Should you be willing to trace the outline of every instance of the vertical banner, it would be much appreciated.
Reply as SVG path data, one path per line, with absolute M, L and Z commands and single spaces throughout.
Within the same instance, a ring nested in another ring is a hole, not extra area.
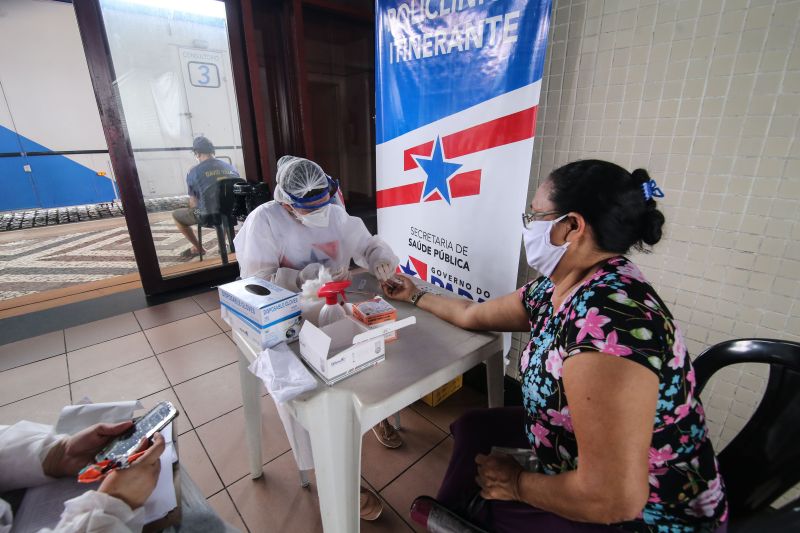
M 379 232 L 401 259 L 400 270 L 479 302 L 508 293 L 516 288 L 522 226 L 532 158 L 534 133 L 550 14 L 551 0 L 376 0 L 376 102 L 377 200 Z

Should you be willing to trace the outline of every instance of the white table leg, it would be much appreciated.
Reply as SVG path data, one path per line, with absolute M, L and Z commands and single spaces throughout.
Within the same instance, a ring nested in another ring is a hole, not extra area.
M 261 421 L 260 388 L 260 382 L 257 376 L 253 375 L 248 369 L 249 364 L 245 356 L 239 350 L 239 366 L 245 421 L 245 429 L 249 452 L 251 478 L 256 479 L 262 476 L 262 472 L 261 433 L 262 428 Z
M 486 360 L 486 371 L 487 385 L 488 407 L 502 407 L 504 404 L 504 375 L 503 352 L 499 351 Z
M 308 427 L 315 428 L 310 433 L 321 516 L 325 533 L 358 533 L 360 526 L 359 504 L 361 443 L 361 426 L 355 415 L 352 396 L 338 393 L 331 389 L 329 394 L 319 394 L 306 407 Z

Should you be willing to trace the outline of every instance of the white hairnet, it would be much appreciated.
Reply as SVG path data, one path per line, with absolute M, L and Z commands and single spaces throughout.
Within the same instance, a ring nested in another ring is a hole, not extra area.
M 289 195 L 303 198 L 310 191 L 328 188 L 328 179 L 326 174 L 317 163 L 304 158 L 286 155 L 280 158 L 277 164 L 276 187 L 274 193 L 274 199 L 280 203 L 287 204 L 295 203 Z

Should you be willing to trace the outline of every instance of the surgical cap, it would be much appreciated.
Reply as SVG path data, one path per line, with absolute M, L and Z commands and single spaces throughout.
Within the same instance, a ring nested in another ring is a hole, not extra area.
M 289 195 L 302 198 L 312 191 L 328 188 L 328 178 L 326 174 L 318 164 L 307 159 L 288 155 L 280 158 L 277 164 L 277 184 L 274 195 L 275 200 L 284 204 L 290 204 L 294 202 Z

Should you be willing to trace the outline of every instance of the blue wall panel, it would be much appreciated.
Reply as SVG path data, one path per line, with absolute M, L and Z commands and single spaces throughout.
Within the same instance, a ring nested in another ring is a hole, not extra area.
M 113 201 L 116 197 L 114 185 L 108 177 L 100 176 L 93 170 L 72 160 L 68 156 L 55 155 L 0 157 L 0 185 L 2 192 L 0 196 L 0 211 L 23 209 L 35 207 L 50 208 Z M 0 126 L 0 153 L 20 153 L 20 145 L 25 152 L 51 152 L 50 149 L 5 127 Z M 32 172 L 27 174 L 23 169 L 24 164 L 30 164 Z
M 47 208 L 112 201 L 115 197 L 111 181 L 106 177 L 98 176 L 96 172 L 71 160 L 64 156 L 54 155 L 52 156 L 38 156 L 29 158 L 38 192 L 42 202 L 42 206 Z
M 0 211 L 7 211 L 30 208 L 34 208 L 40 205 L 33 186 L 31 174 L 24 172 L 23 167 L 26 163 L 26 159 L 21 157 L 0 157 L 0 202 Z

